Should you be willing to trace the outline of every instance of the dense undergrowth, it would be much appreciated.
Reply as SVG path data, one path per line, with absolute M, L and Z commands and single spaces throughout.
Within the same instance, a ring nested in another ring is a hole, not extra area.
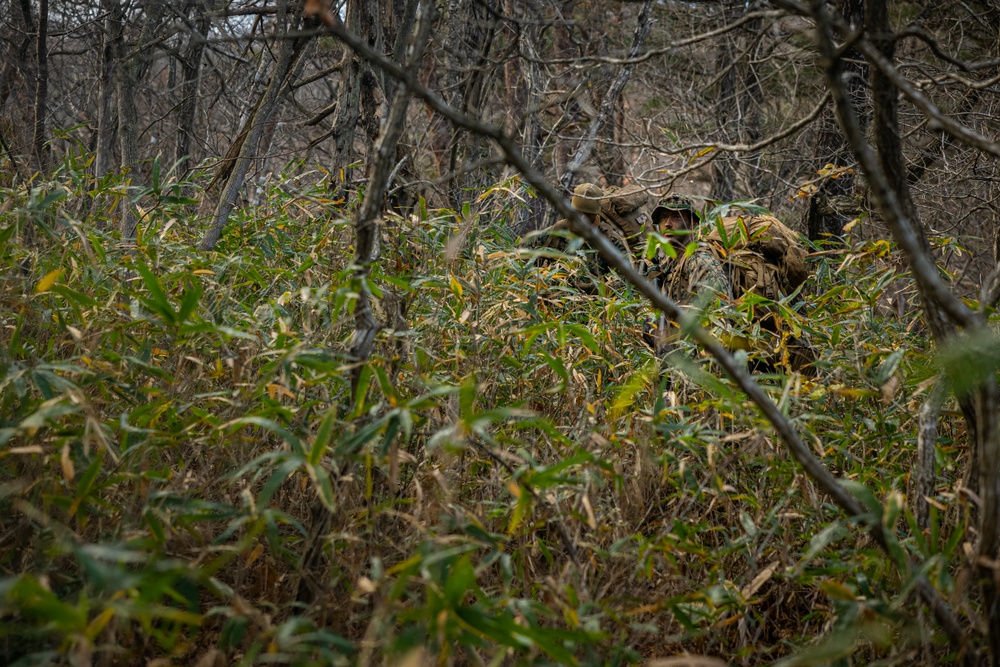
M 660 373 L 641 335 L 650 310 L 627 285 L 610 275 L 585 289 L 566 277 L 581 261 L 573 255 L 543 262 L 508 231 L 518 196 L 502 185 L 472 198 L 465 212 L 423 210 L 385 218 L 383 254 L 371 281 L 385 328 L 353 394 L 347 354 L 358 287 L 351 271 L 350 203 L 330 201 L 321 172 L 275 179 L 257 205 L 235 213 L 216 253 L 193 250 L 202 225 L 188 185 L 156 180 L 140 200 L 145 215 L 137 248 L 120 248 L 113 230 L 121 182 L 89 183 L 82 165 L 67 163 L 50 181 L 0 193 L 0 651 L 3 664 L 435 664 L 633 664 L 690 652 L 748 666 L 783 659 L 813 664 L 856 658 L 893 664 L 952 660 L 948 647 L 891 561 L 800 472 L 753 406 L 689 344 L 678 340 L 672 366 Z M 916 531 L 906 491 L 913 468 L 917 410 L 936 371 L 918 320 L 885 316 L 886 293 L 908 285 L 892 268 L 890 244 L 882 241 L 815 255 L 804 297 L 781 312 L 819 351 L 816 378 L 775 374 L 759 378 L 828 467 L 887 505 L 882 521 L 927 562 L 926 575 L 947 595 L 960 571 L 968 503 L 957 494 L 965 436 L 948 415 L 939 432 L 939 481 L 930 530 Z M 742 313 L 713 311 L 705 319 L 759 337 Z

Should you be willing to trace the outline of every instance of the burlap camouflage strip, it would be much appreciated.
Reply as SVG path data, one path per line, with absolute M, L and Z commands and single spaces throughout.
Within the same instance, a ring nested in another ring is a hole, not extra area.
M 773 300 L 792 294 L 808 277 L 808 270 L 805 263 L 806 251 L 795 233 L 773 216 L 758 215 L 750 217 L 737 216 L 721 219 L 726 238 L 725 243 L 718 228 L 714 227 L 706 237 L 707 241 L 725 250 L 724 260 L 739 269 L 733 272 L 734 291 L 741 294 L 752 291 Z

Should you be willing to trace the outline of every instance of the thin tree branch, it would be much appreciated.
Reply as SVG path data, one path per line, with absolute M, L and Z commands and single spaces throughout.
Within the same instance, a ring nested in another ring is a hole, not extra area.
M 828 91 L 806 116 L 780 131 L 751 144 L 727 144 L 715 142 L 702 142 L 687 144 L 668 153 L 674 155 L 710 147 L 724 152 L 753 152 L 761 150 L 798 132 L 806 127 L 819 117 L 831 99 L 831 95 Z
M 941 409 L 946 396 L 944 379 L 939 377 L 919 409 L 918 416 L 917 455 L 917 467 L 913 492 L 916 497 L 917 523 L 920 528 L 926 530 L 929 526 L 929 515 L 930 505 L 928 499 L 933 493 L 936 482 L 935 465 L 935 450 L 937 435 L 937 425 Z
M 821 58 L 842 130 L 868 179 L 878 205 L 879 211 L 906 257 L 925 298 L 929 298 L 958 323 L 966 327 L 974 327 L 979 323 L 975 313 L 954 296 L 942 280 L 935 264 L 926 252 L 921 236 L 886 177 L 873 150 L 861 128 L 839 74 L 839 50 L 834 42 L 833 27 L 838 21 L 821 7 L 808 8 L 794 0 L 775 0 L 780 4 L 812 17 L 817 23 Z M 860 48 L 860 39 L 854 44 Z
M 384 204 L 385 195 L 395 172 L 393 168 L 397 142 L 403 132 L 412 92 L 404 81 L 395 91 L 387 119 L 375 146 L 369 183 L 364 199 L 355 216 L 355 277 L 358 283 L 358 297 L 355 308 L 355 329 L 350 352 L 352 358 L 358 362 L 352 371 L 352 396 L 355 396 L 363 365 L 369 359 L 378 331 L 383 327 L 376 319 L 371 306 L 371 294 L 368 284 L 369 268 L 378 260 L 381 230 L 377 220 Z M 405 72 L 413 74 L 421 61 L 429 37 L 434 3 L 425 3 L 416 27 L 416 31 L 406 57 Z
M 739 20 L 716 29 L 673 42 L 668 45 L 647 51 L 641 54 L 631 54 L 625 58 L 615 58 L 603 56 L 588 56 L 569 58 L 550 58 L 542 60 L 533 58 L 524 54 L 519 54 L 521 58 L 527 61 L 545 65 L 562 64 L 577 64 L 586 63 L 620 65 L 635 65 L 659 56 L 667 54 L 731 32 L 750 22 L 760 19 L 777 19 L 787 15 L 785 11 L 764 10 L 745 13 Z

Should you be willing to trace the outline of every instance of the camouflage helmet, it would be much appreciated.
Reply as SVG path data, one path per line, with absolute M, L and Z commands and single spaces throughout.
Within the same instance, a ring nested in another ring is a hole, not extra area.
M 577 186 L 574 191 L 571 201 L 573 208 L 579 212 L 594 215 L 600 214 L 601 210 L 601 201 L 604 195 L 600 187 L 590 183 L 584 183 Z
M 693 201 L 690 197 L 676 193 L 671 193 L 661 198 L 658 202 L 653 213 L 654 218 L 660 217 L 667 211 L 688 211 L 694 213 L 697 211 Z
M 661 198 L 654 209 L 651 216 L 653 222 L 655 226 L 659 227 L 662 220 L 672 212 L 680 212 L 688 224 L 693 228 L 698 223 L 698 215 L 696 206 L 691 198 L 677 193 L 672 193 Z

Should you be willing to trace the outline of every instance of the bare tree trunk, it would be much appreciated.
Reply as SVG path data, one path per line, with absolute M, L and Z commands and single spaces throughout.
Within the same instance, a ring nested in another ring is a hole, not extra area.
M 566 171 L 562 174 L 560 181 L 564 191 L 568 191 L 577 172 L 591 155 L 596 140 L 603 126 L 612 114 L 621 93 L 631 76 L 634 66 L 630 63 L 623 66 L 618 75 L 605 94 L 596 117 L 592 120 L 576 152 L 566 166 Z M 636 57 L 652 27 L 650 16 L 652 0 L 646 0 L 638 17 L 637 24 L 628 56 L 630 60 Z
M 352 396 L 356 395 L 357 383 L 360 377 L 361 365 L 370 358 L 376 335 L 382 326 L 376 319 L 371 307 L 371 292 L 367 285 L 370 268 L 379 258 L 380 236 L 381 227 L 377 219 L 383 207 L 396 152 L 396 145 L 402 133 L 412 93 L 405 85 L 398 85 L 391 104 L 388 117 L 375 145 L 370 165 L 368 188 L 361 206 L 355 214 L 355 250 L 356 282 L 358 286 L 358 299 L 355 308 L 355 332 L 351 347 L 351 357 L 358 363 L 352 373 Z M 421 59 L 429 34 L 433 4 L 427 3 L 422 12 L 414 39 L 406 59 L 405 68 L 412 73 Z
M 841 239 L 845 225 L 858 214 L 860 206 L 851 199 L 855 184 L 854 173 L 846 172 L 836 178 L 827 178 L 822 181 L 809 203 L 806 221 L 808 239 L 814 241 L 825 239 L 836 240 Z M 818 133 L 816 153 L 818 169 L 830 164 L 837 168 L 848 167 L 854 160 L 845 137 L 832 116 L 824 116 Z M 870 109 L 865 88 L 867 69 L 858 51 L 851 49 L 843 60 L 842 68 L 854 111 L 863 129 L 869 125 Z M 865 0 L 840 0 L 840 14 L 853 30 L 860 30 L 864 24 Z
M 36 73 L 34 103 L 33 145 L 36 169 L 40 172 L 46 171 L 50 162 L 46 142 L 46 125 L 48 82 L 49 77 L 48 73 L 47 44 L 49 4 L 47 0 L 40 0 L 37 23 L 36 44 Z
M 930 504 L 927 499 L 933 495 L 936 483 L 935 460 L 937 432 L 937 425 L 942 405 L 946 396 L 945 391 L 946 383 L 943 378 L 939 378 L 920 407 L 918 414 L 917 458 L 916 474 L 913 481 L 917 521 L 919 527 L 924 530 L 929 528 Z
M 279 34 L 280 46 L 269 83 L 262 94 L 248 123 L 249 128 L 221 193 L 209 229 L 199 245 L 200 250 L 208 251 L 214 248 L 219 239 L 244 182 L 251 163 L 257 156 L 262 137 L 271 118 L 279 106 L 282 93 L 289 83 L 289 76 L 311 37 L 302 37 L 291 40 Z M 298 28 L 301 23 L 301 8 L 297 2 L 296 7 L 289 15 L 287 0 L 279 6 L 278 24 L 284 24 L 286 32 Z
M 146 50 L 164 9 L 163 3 L 146 1 L 143 5 L 144 10 L 138 35 L 134 42 L 126 43 L 124 39 L 118 42 L 119 51 L 116 55 L 118 88 L 119 150 L 123 174 L 132 182 L 140 173 L 138 143 L 138 122 L 135 97 L 137 93 L 140 75 L 140 66 L 147 57 Z M 138 218 L 134 205 L 126 196 L 122 202 L 119 226 L 122 244 L 127 246 L 133 244 L 137 237 Z M 117 13 L 125 20 L 125 11 L 119 0 L 115 0 L 119 7 Z
M 730 141 L 730 124 L 740 122 L 735 104 L 736 94 L 736 47 L 733 36 L 727 36 L 721 41 L 716 56 L 716 65 L 722 72 L 717 85 L 717 115 L 720 124 L 719 131 L 726 140 Z M 712 162 L 712 196 L 724 202 L 732 201 L 735 197 L 735 175 L 734 162 L 731 155 L 721 155 Z M 725 16 L 729 17 L 730 12 L 728 10 Z
M 448 31 L 443 40 L 446 53 L 446 98 L 451 106 L 469 113 L 478 113 L 481 106 L 485 70 L 492 47 L 497 24 L 485 10 L 481 2 L 474 0 L 451 0 L 449 11 Z M 484 184 L 475 180 L 468 166 L 488 157 L 488 150 L 480 137 L 451 125 L 448 166 L 449 176 L 448 192 L 450 204 L 456 210 L 460 209 L 465 198 L 464 190 Z
M 754 61 L 760 20 L 756 18 L 746 23 L 743 28 L 721 44 L 716 61 L 722 73 L 718 82 L 718 102 L 716 106 L 721 135 L 730 143 L 752 144 L 760 139 L 762 94 Z M 758 181 L 760 176 L 759 165 L 760 153 L 741 155 L 728 154 L 720 156 L 713 161 L 712 197 L 725 201 L 754 196 L 761 185 Z M 737 21 L 749 9 L 742 2 L 727 11 L 727 22 Z
M 35 84 L 37 59 L 31 48 L 35 38 L 36 26 L 30 0 L 21 0 L 17 3 L 12 0 L 13 18 L 12 23 L 20 38 L 18 45 L 14 50 L 13 62 L 4 67 L 0 84 L 0 100 L 7 110 L 6 127 L 8 131 L 6 141 L 11 154 L 27 157 L 32 156 L 34 152 L 30 134 L 24 131 L 31 119 L 28 101 L 35 92 Z M 26 166 L 29 173 L 35 166 L 26 161 Z
M 367 137 L 378 136 L 377 120 L 370 114 L 376 102 L 375 94 L 382 94 L 378 87 L 378 80 L 370 62 L 352 53 L 348 66 L 343 73 L 338 95 L 337 111 L 333 126 L 334 148 L 333 161 L 336 166 L 344 169 L 344 182 L 342 186 L 345 191 L 350 189 L 353 178 L 348 166 L 357 161 L 359 156 L 355 146 L 356 132 L 359 121 L 363 124 Z M 375 4 L 366 0 L 348 0 L 347 13 L 347 28 L 362 38 L 371 46 L 383 52 L 384 46 Z
M 200 81 L 201 63 L 211 23 L 206 2 L 202 0 L 196 4 L 197 18 L 187 46 L 180 57 L 182 73 L 181 98 L 178 110 L 177 131 L 173 162 L 177 163 L 191 157 L 191 147 L 198 101 L 198 90 Z
M 957 336 L 959 326 L 976 334 L 987 329 L 983 314 L 972 311 L 950 291 L 940 277 L 909 189 L 902 153 L 898 115 L 898 88 L 890 73 L 894 65 L 895 36 L 890 27 L 885 2 L 867 2 L 865 8 L 865 28 L 872 47 L 864 49 L 871 71 L 870 80 L 874 103 L 874 133 L 877 156 L 873 155 L 856 116 L 842 76 L 840 55 L 836 50 L 827 19 L 818 16 L 820 46 L 839 120 L 852 149 L 861 163 L 881 213 L 909 263 L 919 291 L 927 323 L 938 345 L 947 344 Z M 995 376 L 988 374 L 967 393 L 958 396 L 973 447 L 971 470 L 978 480 L 976 516 L 979 530 L 974 560 L 985 619 L 990 665 L 1000 664 L 1000 598 L 994 565 L 1000 546 L 1000 436 L 997 415 L 997 385 Z M 973 646 L 966 655 L 966 664 L 979 664 Z M 953 623 L 941 615 L 939 606 L 934 611 L 943 625 Z M 948 627 L 949 637 L 955 637 L 955 627 Z M 814 12 L 821 14 L 820 3 L 815 3 Z
M 624 127 L 625 109 L 625 97 L 619 97 L 615 102 L 608 119 L 598 136 L 598 141 L 595 147 L 595 160 L 599 167 L 607 185 L 618 186 L 623 185 L 627 170 L 624 152 L 621 146 Z
M 512 28 L 508 28 L 508 39 L 517 45 L 517 53 L 511 56 L 504 64 L 507 123 L 509 133 L 519 138 L 522 152 L 529 163 L 536 167 L 542 148 L 542 127 L 539 115 L 541 88 L 541 71 L 540 58 L 535 50 L 538 43 L 538 27 L 541 23 L 540 17 L 527 11 L 530 7 L 514 0 L 505 0 L 504 13 L 512 19 Z M 518 209 L 512 223 L 515 231 L 522 235 L 541 227 L 545 220 L 545 206 L 543 200 L 536 198 L 526 198 L 528 206 Z M 531 59 L 521 59 L 521 53 L 532 55 Z
M 121 4 L 116 0 L 101 0 L 101 10 L 105 14 L 102 41 L 102 55 L 99 85 L 99 100 L 97 136 L 94 174 L 97 179 L 102 178 L 107 172 L 111 164 L 117 124 L 115 101 L 116 72 L 115 54 L 121 50 L 120 46 L 122 25 Z
M 577 0 L 554 0 L 551 4 L 557 13 L 552 28 L 552 40 L 553 56 L 558 59 L 567 59 L 579 54 L 574 52 L 574 45 L 571 36 L 571 24 Z M 561 116 L 552 129 L 552 134 L 564 136 L 573 132 L 585 118 L 585 113 L 575 95 L 565 102 L 560 110 Z M 556 174 L 565 174 L 574 151 L 572 143 L 562 138 L 554 137 L 550 139 L 554 145 L 554 166 Z M 564 63 L 557 63 L 555 76 L 558 89 L 566 91 L 572 90 L 578 86 L 573 68 Z

